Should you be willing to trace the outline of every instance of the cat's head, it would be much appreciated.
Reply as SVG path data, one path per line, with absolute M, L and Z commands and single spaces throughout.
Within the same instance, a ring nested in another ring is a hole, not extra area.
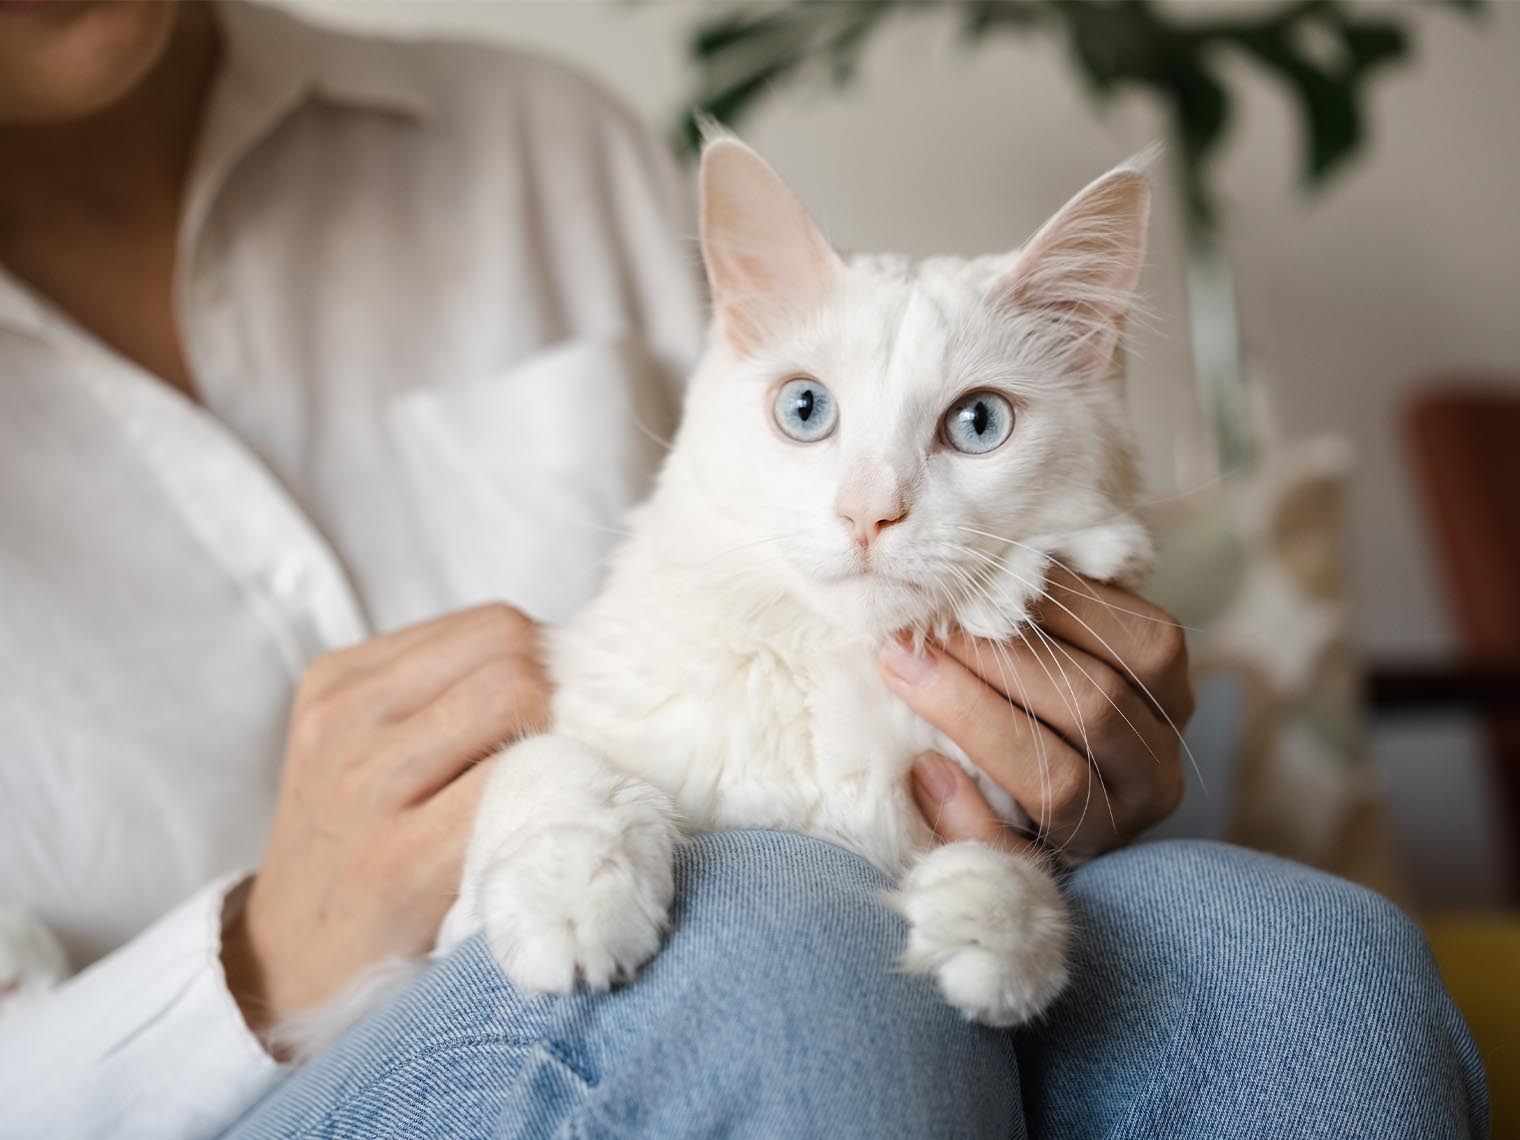
M 1117 352 L 1143 259 L 1150 194 L 1141 168 L 1122 165 L 1082 190 L 1020 250 L 978 259 L 839 256 L 777 173 L 743 143 L 725 136 L 707 144 L 701 166 L 702 247 L 715 306 L 709 344 L 691 390 L 674 461 L 721 519 L 722 540 L 766 587 L 794 595 L 843 629 L 875 637 L 952 622 L 984 636 L 1006 637 L 1028 613 L 1053 559 L 1098 578 L 1131 578 L 1150 561 L 1150 536 L 1132 514 L 1137 487 Z

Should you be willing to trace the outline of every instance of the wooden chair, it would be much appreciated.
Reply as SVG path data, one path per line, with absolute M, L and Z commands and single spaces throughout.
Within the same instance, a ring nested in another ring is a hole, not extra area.
M 1506 386 L 1477 384 L 1432 388 L 1411 405 L 1405 426 L 1461 644 L 1461 657 L 1451 664 L 1374 669 L 1370 679 L 1373 711 L 1384 716 L 1443 707 L 1472 710 L 1482 718 L 1507 829 L 1510 888 L 1520 902 L 1520 383 Z M 1484 915 L 1427 915 L 1425 926 L 1446 981 L 1475 1036 L 1490 1081 L 1494 1139 L 1520 1137 L 1520 986 L 1516 986 L 1516 963 L 1520 961 L 1520 920 L 1513 912 Z
M 1374 668 L 1370 694 L 1374 712 L 1383 715 L 1442 707 L 1470 708 L 1482 717 L 1510 840 L 1510 882 L 1520 891 L 1520 721 L 1520 384 L 1498 385 L 1464 384 L 1435 387 L 1412 402 L 1407 419 L 1409 441 L 1461 642 L 1461 659 L 1449 664 Z

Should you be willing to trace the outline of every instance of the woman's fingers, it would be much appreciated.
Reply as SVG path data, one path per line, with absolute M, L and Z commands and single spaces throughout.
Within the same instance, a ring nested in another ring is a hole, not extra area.
M 387 772 L 377 774 L 403 803 L 416 803 L 432 796 L 502 744 L 547 727 L 551 688 L 542 670 L 530 659 L 509 656 L 488 659 L 461 678 L 435 699 L 387 731 L 381 749 L 386 758 Z
M 383 710 L 384 719 L 398 723 L 432 704 L 459 681 L 494 661 L 532 665 L 538 660 L 537 628 L 515 611 L 503 611 L 492 608 L 479 611 L 472 620 L 441 630 L 407 648 L 370 673 L 356 681 L 354 686 L 373 707 Z
M 912 771 L 912 788 L 921 813 L 939 838 L 948 843 L 964 840 L 975 840 L 1010 852 L 1034 852 L 1035 845 L 1010 830 L 999 818 L 964 770 L 950 759 L 937 753 L 930 752 L 922 755 L 915 761 Z
M 533 621 L 509 605 L 491 603 L 460 611 L 379 636 L 356 646 L 325 655 L 312 664 L 302 686 L 308 699 L 317 700 L 358 689 L 359 701 L 376 719 L 397 719 L 410 714 L 489 656 L 509 653 L 530 654 L 537 651 L 537 627 Z
M 1017 706 L 950 655 L 931 648 L 916 654 L 893 642 L 883 654 L 884 673 L 893 690 L 921 716 L 955 742 L 973 762 L 1012 795 L 1050 843 L 1063 846 L 1080 837 L 1084 844 L 1114 842 L 1115 825 L 1106 801 L 1108 794 L 1089 760 L 1031 713 Z
M 1116 784 L 1128 784 L 1132 758 L 1145 758 L 1156 763 L 1165 751 L 1171 732 L 1149 704 L 1121 673 L 1103 660 L 1031 629 L 1020 641 L 1004 644 L 957 634 L 945 642 L 944 650 L 1007 698 L 1055 730 L 1075 750 L 1097 765 L 1113 792 Z
M 1137 595 L 1119 587 L 1083 578 L 1057 567 L 1047 575 L 1044 600 L 1035 608 L 1034 621 L 1048 634 L 1099 659 L 1119 673 L 1179 728 L 1192 715 L 1193 703 L 1184 632 L 1173 617 Z
M 317 754 L 325 752 L 343 736 L 351 741 L 358 730 L 384 734 L 392 727 L 433 704 L 441 695 L 464 678 L 496 661 L 536 666 L 538 649 L 537 626 L 519 612 L 506 606 L 487 605 L 453 614 L 374 639 L 387 647 L 377 652 L 372 642 L 324 656 L 312 664 L 299 689 L 293 731 L 318 739 L 299 751 Z M 377 761 L 384 755 L 366 748 L 365 756 Z

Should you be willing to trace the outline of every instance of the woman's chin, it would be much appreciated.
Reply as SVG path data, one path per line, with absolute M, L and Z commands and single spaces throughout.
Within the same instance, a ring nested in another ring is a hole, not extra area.
M 136 0 L 87 4 L 50 4 L 0 7 L 0 122 L 17 124 L 78 121 L 109 108 L 135 90 L 166 53 L 179 15 L 176 5 Z

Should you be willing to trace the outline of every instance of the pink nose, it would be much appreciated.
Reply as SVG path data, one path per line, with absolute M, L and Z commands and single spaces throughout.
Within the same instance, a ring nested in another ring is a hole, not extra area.
M 852 532 L 858 545 L 864 550 L 869 550 L 871 545 L 885 529 L 903 520 L 908 514 L 907 504 L 899 499 L 889 504 L 879 499 L 868 502 L 856 502 L 841 498 L 836 504 L 836 513 Z

